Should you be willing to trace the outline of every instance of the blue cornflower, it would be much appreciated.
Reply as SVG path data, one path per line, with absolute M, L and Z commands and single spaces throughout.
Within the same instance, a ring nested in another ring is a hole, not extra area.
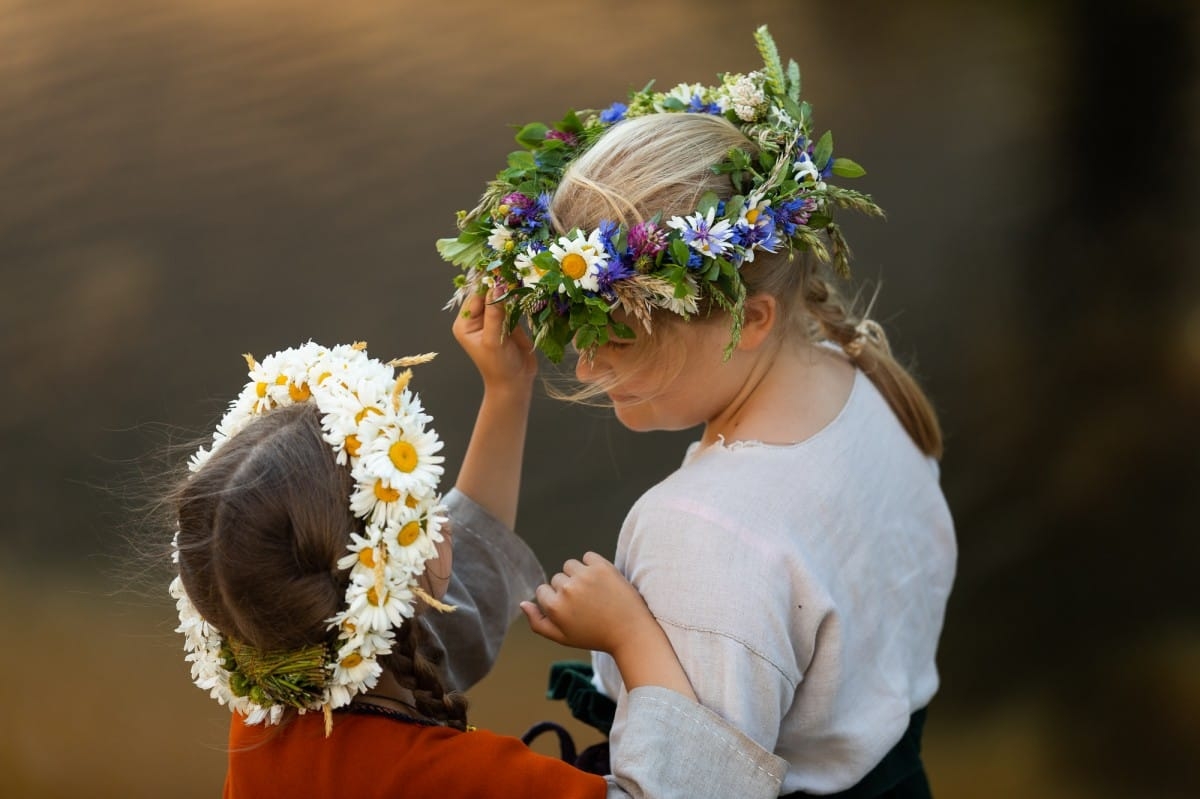
M 675 217 L 667 222 L 668 227 L 681 231 L 683 241 L 701 254 L 708 257 L 716 257 L 724 254 L 729 247 L 733 232 L 730 221 L 723 219 L 714 223 L 716 209 L 711 207 L 706 216 L 698 212 L 688 217 Z
M 601 241 L 610 260 L 615 260 L 620 257 L 616 250 L 614 240 L 617 236 L 619 227 L 616 222 L 609 220 L 601 220 L 598 228 Z
M 703 265 L 704 258 L 698 251 L 692 250 L 689 254 L 689 258 L 686 267 L 692 270 L 699 270 Z
M 623 259 L 614 258 L 607 263 L 606 267 L 601 270 L 598 276 L 599 292 L 610 298 L 613 296 L 612 285 L 619 281 L 634 276 L 635 271 L 632 266 Z
M 524 232 L 532 232 L 544 226 L 550 200 L 550 195 L 544 191 L 538 198 L 514 214 L 517 218 L 517 224 Z
M 619 102 L 614 102 L 610 107 L 601 112 L 599 119 L 602 123 L 609 124 L 614 124 L 624 119 L 628 109 L 626 104 Z
M 692 113 L 705 113 L 717 115 L 721 113 L 720 107 L 717 103 L 713 102 L 705 104 L 699 94 L 694 94 L 688 106 L 688 111 Z
M 805 198 L 794 198 L 783 202 L 776 208 L 768 209 L 773 217 L 777 229 L 782 230 L 783 235 L 789 237 L 794 235 L 797 227 L 808 222 L 812 212 L 816 210 L 816 203 L 814 199 L 807 197 Z
M 754 260 L 754 250 L 758 249 L 774 253 L 781 242 L 777 233 L 775 217 L 771 213 L 768 207 L 760 209 L 751 209 L 747 214 L 734 228 L 734 242 L 743 248 L 743 257 L 745 261 L 750 262 Z

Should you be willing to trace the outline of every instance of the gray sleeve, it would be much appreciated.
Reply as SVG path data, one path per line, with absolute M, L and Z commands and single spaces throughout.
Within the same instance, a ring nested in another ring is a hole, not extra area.
M 446 614 L 429 609 L 420 615 L 427 655 L 440 663 L 448 690 L 467 690 L 490 671 L 509 627 L 519 613 L 519 602 L 533 597 L 534 589 L 545 580 L 544 572 L 529 546 L 486 510 L 460 491 L 453 489 L 444 498 L 451 526 L 453 559 L 450 584 L 442 600 L 458 609 Z
M 641 687 L 630 691 L 628 717 L 619 748 L 612 751 L 613 775 L 608 777 L 608 799 L 696 799 L 700 797 L 738 797 L 742 799 L 773 799 L 778 796 L 782 780 L 787 770 L 787 762 L 765 750 L 715 713 L 671 690 L 659 687 Z

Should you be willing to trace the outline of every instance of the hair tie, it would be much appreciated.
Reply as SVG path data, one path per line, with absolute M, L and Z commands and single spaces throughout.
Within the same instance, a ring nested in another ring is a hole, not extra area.
M 843 346 L 844 351 L 853 359 L 857 359 L 868 342 L 872 344 L 886 354 L 890 355 L 890 350 L 885 333 L 881 325 L 872 319 L 864 318 L 855 327 L 855 336 Z

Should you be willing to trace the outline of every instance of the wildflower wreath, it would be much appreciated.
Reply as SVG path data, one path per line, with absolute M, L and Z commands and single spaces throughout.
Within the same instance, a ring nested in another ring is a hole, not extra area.
M 793 60 L 784 68 L 766 25 L 757 30 L 754 37 L 765 66 L 748 74 L 723 74 L 719 85 L 681 84 L 666 92 L 653 92 L 650 85 L 602 111 L 570 112 L 554 126 L 531 122 L 515 136 L 524 149 L 513 153 L 472 212 L 459 212 L 459 237 L 436 242 L 442 258 L 461 268 L 451 305 L 460 304 L 469 292 L 493 285 L 500 287 L 509 331 L 525 316 L 537 347 L 557 363 L 570 343 L 583 353 L 615 337 L 632 339 L 634 331 L 611 316 L 618 308 L 650 332 L 652 309 L 664 309 L 690 319 L 706 299 L 732 314 L 729 355 L 739 338 L 746 290 L 738 271 L 758 253 L 810 251 L 848 277 L 849 250 L 833 212 L 842 207 L 882 217 L 883 212 L 868 195 L 829 183 L 829 177 L 855 178 L 866 172 L 852 159 L 834 156 L 831 132 L 812 139 L 811 106 L 800 98 L 800 71 Z M 735 193 L 727 201 L 707 192 L 693 213 L 663 220 L 661 213 L 631 225 L 605 220 L 592 230 L 555 231 L 548 213 L 551 198 L 571 162 L 622 120 L 660 113 L 697 113 L 721 115 L 739 128 L 755 146 L 755 152 L 736 147 L 712 170 L 729 175 Z
M 350 572 L 344 609 L 329 619 L 329 641 L 299 651 L 265 652 L 228 637 L 198 613 L 177 574 L 169 587 L 175 599 L 193 680 L 217 701 L 244 715 L 247 724 L 278 723 L 287 708 L 324 711 L 329 725 L 329 712 L 376 685 L 382 670 L 377 658 L 392 651 L 396 629 L 412 616 L 417 598 L 444 611 L 452 609 L 427 594 L 418 583 L 427 561 L 436 556 L 446 518 L 437 488 L 442 472 L 441 444 L 418 398 L 408 388 L 412 370 L 393 370 L 429 361 L 432 354 L 399 359 L 386 364 L 368 357 L 363 343 L 326 348 L 312 342 L 273 354 L 258 362 L 246 354 L 250 379 L 218 425 L 209 448 L 201 447 L 188 463 L 194 474 L 228 441 L 258 416 L 274 408 L 299 403 L 314 403 L 321 413 L 324 436 L 340 464 L 348 466 L 355 485 L 347 504 L 362 523 L 362 532 L 351 532 L 347 553 L 336 566 Z M 173 541 L 173 560 L 179 563 L 178 530 Z

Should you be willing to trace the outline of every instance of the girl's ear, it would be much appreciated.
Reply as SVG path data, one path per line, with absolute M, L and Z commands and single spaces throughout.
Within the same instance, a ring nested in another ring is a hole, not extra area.
M 778 305 L 775 297 L 767 293 L 757 293 L 747 297 L 744 304 L 744 321 L 740 339 L 737 349 L 749 351 L 757 349 L 767 340 L 778 318 Z

